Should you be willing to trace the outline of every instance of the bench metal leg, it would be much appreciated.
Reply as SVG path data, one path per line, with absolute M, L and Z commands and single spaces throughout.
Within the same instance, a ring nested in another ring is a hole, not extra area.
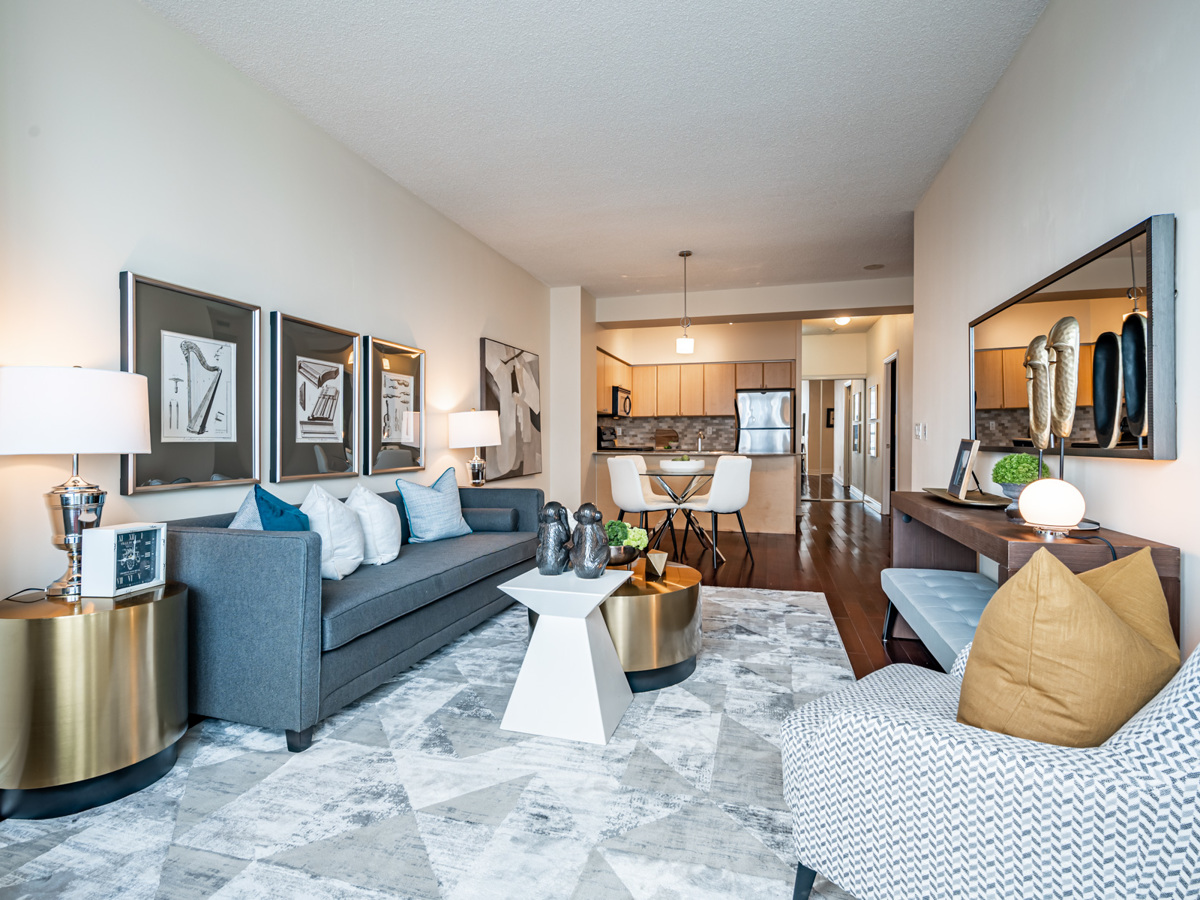
M 809 900 L 810 895 L 815 882 L 816 874 L 813 870 L 807 867 L 802 864 L 798 864 L 793 896 L 793 900 Z
M 886 645 L 892 637 L 897 617 L 897 610 L 894 604 L 889 600 L 885 615 L 885 619 L 882 634 L 882 643 Z

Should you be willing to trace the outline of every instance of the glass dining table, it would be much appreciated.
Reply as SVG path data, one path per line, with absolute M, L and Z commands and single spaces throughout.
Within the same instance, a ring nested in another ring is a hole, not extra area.
M 712 470 L 689 473 L 683 473 L 665 470 L 660 468 L 648 468 L 641 476 L 656 481 L 670 500 L 678 507 L 692 499 L 696 494 L 712 480 L 714 474 Z M 703 546 L 713 549 L 716 561 L 725 562 L 725 556 L 716 548 L 715 543 L 691 510 L 681 508 L 677 510 L 684 515 L 686 522 L 684 540 L 686 544 L 687 528 L 694 529 Z M 648 546 L 656 546 L 673 519 L 673 512 L 654 528 L 649 538 Z M 686 486 L 679 490 L 666 479 L 683 479 L 688 478 Z

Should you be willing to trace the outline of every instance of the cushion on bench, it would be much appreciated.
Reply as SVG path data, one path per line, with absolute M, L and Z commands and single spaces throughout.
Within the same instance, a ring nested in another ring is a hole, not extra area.
M 498 533 L 484 532 L 429 543 L 404 545 L 397 559 L 385 565 L 362 568 L 341 581 L 324 581 L 322 587 L 322 650 L 327 651 L 338 647 L 401 616 L 524 560 L 532 560 L 536 551 L 536 534 L 525 532 Z
M 999 586 L 993 581 L 980 573 L 949 570 L 909 568 L 890 568 L 881 571 L 881 584 L 886 595 L 945 671 L 949 672 L 958 653 L 971 641 L 983 610 Z

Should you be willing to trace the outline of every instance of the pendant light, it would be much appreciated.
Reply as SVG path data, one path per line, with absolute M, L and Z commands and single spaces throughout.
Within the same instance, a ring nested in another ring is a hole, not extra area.
M 694 354 L 694 339 L 687 336 L 687 330 L 691 323 L 687 313 L 687 258 L 693 254 L 691 250 L 683 250 L 678 255 L 684 259 L 684 314 L 680 322 L 684 334 L 676 340 L 676 354 Z
M 1127 292 L 1127 298 L 1133 301 L 1133 309 L 1122 316 L 1123 321 L 1128 319 L 1132 315 L 1139 315 L 1147 319 L 1147 313 L 1139 309 L 1138 298 L 1140 293 L 1137 284 L 1136 269 L 1134 255 L 1134 242 L 1130 240 L 1129 244 L 1131 272 L 1131 282 L 1132 286 Z

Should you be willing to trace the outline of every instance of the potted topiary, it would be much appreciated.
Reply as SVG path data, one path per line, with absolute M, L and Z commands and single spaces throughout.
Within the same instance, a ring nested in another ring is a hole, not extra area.
M 1018 505 L 1018 498 L 1025 486 L 1039 478 L 1037 457 L 1023 453 L 1013 453 L 1003 457 L 994 465 L 991 475 L 993 482 L 999 485 L 1004 495 L 1012 501 L 1005 512 L 1012 518 L 1019 518 Z M 1050 477 L 1050 469 L 1043 462 L 1040 477 Z
M 648 534 L 646 530 L 618 520 L 611 520 L 606 523 L 605 528 L 608 539 L 610 556 L 610 565 L 627 565 L 636 559 L 640 550 L 644 549 L 648 543 Z

